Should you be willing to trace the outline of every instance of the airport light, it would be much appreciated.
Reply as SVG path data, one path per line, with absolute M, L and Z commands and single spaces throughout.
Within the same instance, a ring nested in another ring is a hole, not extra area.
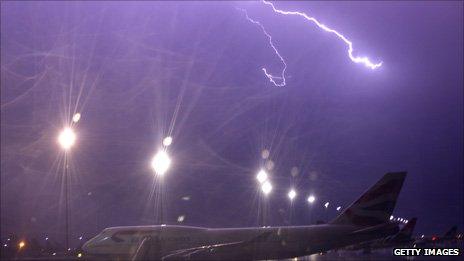
M 327 209 L 330 203 L 328 202 L 327 201 L 324 205 L 325 208 Z
M 288 194 L 289 199 L 292 201 L 294 200 L 294 199 L 297 195 L 296 191 L 293 189 L 291 189 Z
M 260 184 L 263 184 L 268 178 L 267 172 L 265 170 L 261 169 L 258 173 L 256 177 L 257 179 Z
M 390 220 L 393 220 L 394 218 L 394 216 L 392 214 L 390 217 Z
M 310 195 L 307 199 L 308 203 L 313 204 L 314 203 L 316 199 L 314 195 Z
M 74 144 L 76 140 L 76 136 L 74 132 L 71 128 L 67 127 L 62 130 L 58 137 L 58 141 L 61 147 L 66 151 L 68 151 Z
M 171 160 L 169 156 L 165 150 L 160 150 L 153 158 L 151 164 L 152 167 L 156 174 L 160 175 L 158 176 L 163 176 L 169 168 L 171 164 Z
M 26 243 L 24 241 L 20 241 L 18 244 L 19 250 L 20 250 L 25 247 Z
M 267 195 L 272 191 L 272 186 L 270 182 L 269 181 L 265 181 L 262 185 L 261 188 L 264 194 Z
M 341 206 L 339 206 L 335 209 L 338 211 L 342 210 L 341 209 Z

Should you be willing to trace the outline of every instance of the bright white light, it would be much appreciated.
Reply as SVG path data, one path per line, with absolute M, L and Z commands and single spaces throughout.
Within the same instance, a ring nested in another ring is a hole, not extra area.
M 171 164 L 171 160 L 168 155 L 166 151 L 162 150 L 160 150 L 153 158 L 151 164 L 152 167 L 156 174 L 160 175 L 164 175 L 165 173 L 169 168 Z
M 342 210 L 341 209 L 341 206 L 339 206 L 335 209 L 338 211 Z
M 75 113 L 72 119 L 73 122 L 76 123 L 80 120 L 81 116 L 81 114 L 80 113 L 76 113 L 76 115 Z
M 261 188 L 263 192 L 265 195 L 269 194 L 272 190 L 272 186 L 270 182 L 269 181 L 265 181 Z
M 330 203 L 328 202 L 327 201 L 324 205 L 325 208 L 327 209 Z
M 292 200 L 296 197 L 297 194 L 295 190 L 293 189 L 291 189 L 288 194 L 289 199 Z
M 74 144 L 76 140 L 76 136 L 72 129 L 68 128 L 66 128 L 59 134 L 58 141 L 61 147 L 65 150 L 67 150 L 71 148 Z
M 262 184 L 263 183 L 268 179 L 268 175 L 267 175 L 266 171 L 262 170 L 260 170 L 257 175 L 256 177 L 258 181 L 258 182 Z
M 392 214 L 390 217 L 390 220 L 393 220 L 394 218 L 394 216 Z
M 50 238 L 46 237 L 45 236 L 45 240 L 48 240 Z
M 178 216 L 177 221 L 178 222 L 180 223 L 184 221 L 185 217 L 184 215 L 180 215 L 182 216 Z
M 172 141 L 172 137 L 170 136 L 166 137 L 163 139 L 163 144 L 165 147 L 169 147 L 167 146 L 171 145 Z
M 408 220 L 405 220 L 405 223 L 408 223 Z
M 79 240 L 82 240 L 83 238 L 83 236 L 81 236 L 80 235 Z
M 315 196 L 311 195 L 307 198 L 307 201 L 312 204 L 313 203 L 314 203 L 316 199 Z

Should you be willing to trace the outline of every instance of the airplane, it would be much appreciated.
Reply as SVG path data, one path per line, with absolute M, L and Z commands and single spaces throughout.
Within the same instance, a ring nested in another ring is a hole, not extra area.
M 408 246 L 416 240 L 412 236 L 414 229 L 416 224 L 417 218 L 412 218 L 403 227 L 397 234 L 376 240 L 363 242 L 359 244 L 346 247 L 345 250 L 352 250 L 354 251 L 359 250 L 363 250 L 363 253 L 370 253 L 374 249 L 378 249 L 399 247 Z
M 422 237 L 416 240 L 413 244 L 414 247 L 434 246 L 438 244 L 452 243 L 457 241 L 459 239 L 457 233 L 457 227 L 458 226 L 454 225 L 442 236 L 440 236 Z
M 406 176 L 406 172 L 394 172 L 385 174 L 380 180 L 332 221 L 327 224 L 300 226 L 266 227 L 231 228 L 209 228 L 186 226 L 164 225 L 112 227 L 106 229 L 83 245 L 84 255 L 89 258 L 148 260 L 250 260 L 291 258 L 325 252 L 329 250 L 389 236 L 398 232 L 398 224 L 390 222 L 390 217 L 394 209 L 399 194 Z

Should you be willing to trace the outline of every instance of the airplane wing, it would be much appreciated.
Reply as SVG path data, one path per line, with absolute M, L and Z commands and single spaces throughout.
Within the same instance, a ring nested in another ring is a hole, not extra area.
M 249 259 L 252 255 L 254 244 L 266 240 L 272 232 L 268 231 L 261 234 L 249 240 L 210 245 L 178 250 L 161 257 L 160 260 L 244 260 Z M 134 261 L 141 260 L 154 259 L 151 255 L 150 246 L 152 244 L 151 240 L 147 239 L 142 242 L 132 260 Z
M 244 260 L 248 259 L 253 256 L 253 251 L 255 243 L 261 242 L 267 239 L 272 232 L 271 231 L 267 231 L 249 240 L 245 241 L 234 242 L 219 244 L 198 247 L 189 249 L 179 250 L 171 254 L 164 256 L 161 260 Z

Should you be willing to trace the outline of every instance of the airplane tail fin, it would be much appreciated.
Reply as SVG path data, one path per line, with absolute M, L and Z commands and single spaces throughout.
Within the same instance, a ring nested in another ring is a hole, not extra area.
M 341 224 L 363 226 L 374 226 L 388 222 L 396 204 L 396 202 L 406 176 L 406 172 L 397 172 L 393 173 L 387 173 L 373 186 L 369 189 L 357 200 L 353 203 L 331 222 L 331 224 Z
M 449 230 L 445 233 L 443 237 L 447 239 L 450 238 L 455 238 L 457 233 L 457 227 L 456 225 L 454 226 Z

